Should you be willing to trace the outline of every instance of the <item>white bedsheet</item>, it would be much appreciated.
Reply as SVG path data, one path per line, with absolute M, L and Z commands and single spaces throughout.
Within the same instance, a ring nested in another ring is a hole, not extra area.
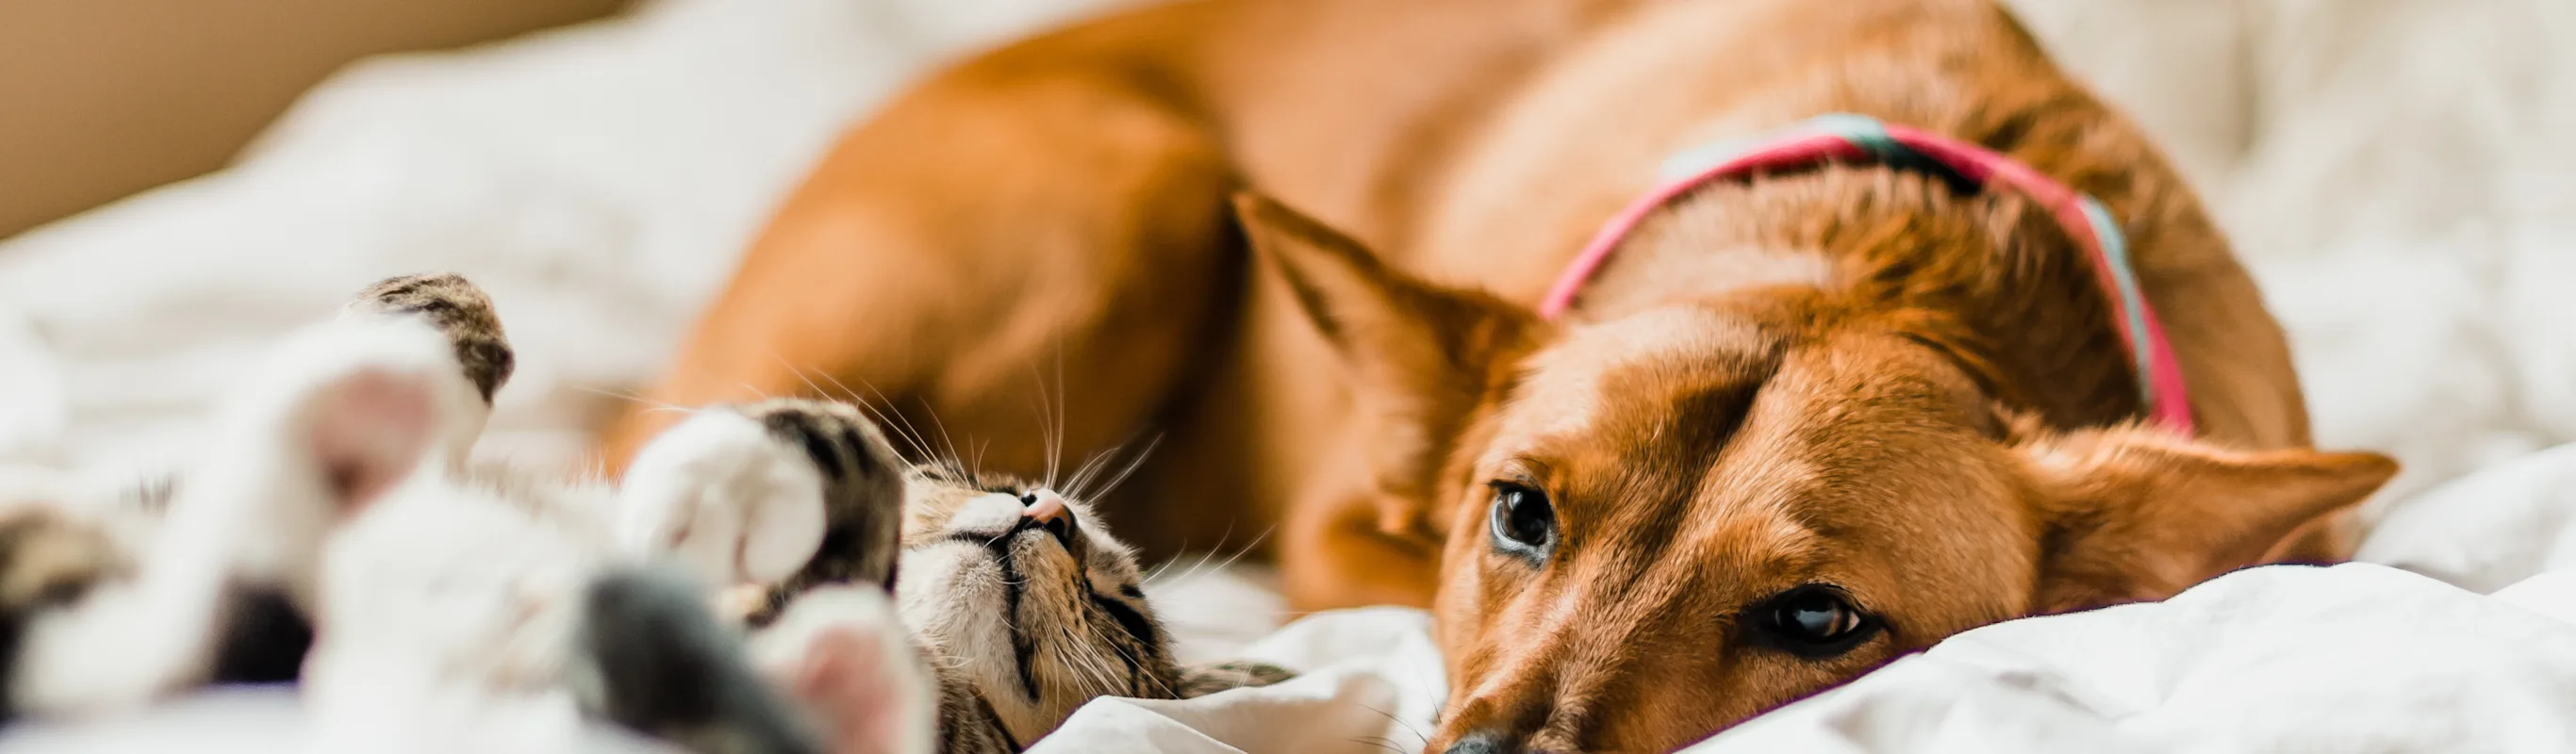
M 2576 438 L 2576 195 L 2576 46 L 2576 3 L 2533 0 L 2014 0 L 2044 42 L 2162 138 L 2239 242 L 2292 336 L 2323 444 L 2391 450 L 2409 464 L 2363 554 L 2374 566 L 2257 569 L 2223 578 L 2170 602 L 1990 626 L 1710 742 L 1706 750 L 1909 751 L 2576 751 L 2576 577 L 2553 572 L 2576 562 L 2576 447 L 2534 453 Z M 658 367 L 770 207 L 844 123 L 938 56 L 1107 0 L 660 0 L 631 17 L 465 52 L 371 60 L 319 87 L 234 167 L 0 243 L 0 459 L 111 466 L 163 459 L 190 436 L 198 410 L 263 342 L 376 277 L 433 268 L 464 272 L 493 291 L 524 357 L 486 450 L 568 463 L 589 427 Z M 1192 655 L 1256 654 L 1311 671 L 1291 684 L 1188 702 L 1104 701 L 1085 710 L 1042 751 L 1357 751 L 1415 747 L 1444 688 L 1422 614 L 1389 609 L 1319 615 L 1264 637 L 1283 613 L 1258 576 L 1237 568 L 1156 584 Z M 258 729 L 287 715 L 203 714 L 203 705 L 129 732 L 170 731 L 199 750 L 233 738 L 205 733 L 209 718 Z

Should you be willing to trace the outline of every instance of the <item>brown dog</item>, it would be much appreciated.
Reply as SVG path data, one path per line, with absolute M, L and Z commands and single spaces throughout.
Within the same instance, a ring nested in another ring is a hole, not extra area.
M 2065 78 L 2010 18 L 1986 0 L 1202 0 L 1117 15 L 984 55 L 929 81 L 851 133 L 779 215 L 653 399 L 683 404 L 829 389 L 880 394 L 947 451 L 1033 476 L 1150 432 L 1166 439 L 1133 484 L 1107 500 L 1116 525 L 1152 553 L 1220 546 L 1273 522 L 1287 590 L 1304 609 L 1396 601 L 1435 608 L 1453 691 L 1432 750 L 1666 750 L 1966 629 L 2017 616 L 2162 597 L 2227 570 L 2266 560 L 2341 556 L 2340 515 L 2394 473 L 2385 457 L 2309 452 L 2305 412 L 2279 331 L 2196 200 L 2135 128 Z M 1656 184 L 1657 163 L 1680 150 L 1840 111 L 1979 144 L 2099 199 L 2118 226 L 2187 385 L 2193 436 L 2138 422 L 2148 404 L 2112 298 L 2070 224 L 2022 193 L 1957 186 L 1932 171 L 1860 162 L 1770 172 L 1685 192 L 1646 215 L 1561 320 L 1532 308 L 1604 220 Z M 611 434 L 611 459 L 654 429 L 642 413 Z

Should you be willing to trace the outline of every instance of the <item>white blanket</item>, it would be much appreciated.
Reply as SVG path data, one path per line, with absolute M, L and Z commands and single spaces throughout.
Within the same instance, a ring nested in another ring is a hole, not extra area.
M 2016 0 L 2043 42 L 2163 139 L 2235 236 L 2292 336 L 2323 444 L 2391 450 L 2409 463 L 2363 556 L 2441 580 L 2376 566 L 2248 570 L 2161 604 L 2007 623 L 1963 635 L 1846 688 L 1772 714 L 1706 745 L 1707 750 L 1916 751 L 2215 750 L 2576 751 L 2576 595 L 2559 542 L 2576 538 L 2576 449 L 2532 453 L 2576 439 L 2576 229 L 2576 46 L 2576 4 L 2543 0 Z M 155 462 L 182 447 L 204 402 L 283 327 L 325 314 L 345 292 L 384 275 L 437 268 L 464 272 L 493 291 L 524 357 L 486 450 L 569 463 L 587 430 L 654 371 L 771 207 L 842 126 L 938 57 L 1105 0 L 661 0 L 627 18 L 470 51 L 370 60 L 317 89 L 234 167 L 0 243 L 0 458 L 94 465 Z M 1306 751 L 1416 748 L 1442 693 L 1441 669 L 1419 612 L 1380 609 L 1315 616 L 1265 637 L 1283 611 L 1256 574 L 1217 569 L 1156 584 L 1193 656 L 1250 653 L 1311 671 L 1289 685 L 1186 702 L 1101 701 L 1040 746 L 1041 751 Z M 161 730 L 210 747 L 204 722 L 288 719 L 180 712 L 117 740 Z

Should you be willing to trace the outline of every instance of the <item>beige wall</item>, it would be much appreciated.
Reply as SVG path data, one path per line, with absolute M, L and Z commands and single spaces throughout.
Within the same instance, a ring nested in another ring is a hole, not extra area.
M 304 90 L 347 61 L 375 52 L 455 46 L 603 15 L 625 4 L 625 0 L 0 0 L 0 238 L 153 186 L 216 169 Z

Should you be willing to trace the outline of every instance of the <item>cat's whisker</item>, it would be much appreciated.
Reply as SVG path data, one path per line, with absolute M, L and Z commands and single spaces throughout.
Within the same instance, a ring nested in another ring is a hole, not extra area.
M 903 429 L 909 437 L 917 458 L 929 459 L 934 456 L 926 440 L 926 436 L 918 427 L 899 411 L 894 400 L 862 377 L 859 382 L 884 406 L 883 414 L 890 415 Z M 821 376 L 855 398 L 857 394 L 830 373 L 826 372 Z M 866 401 L 859 401 L 862 405 L 866 405 Z M 880 424 L 887 424 L 881 418 Z
M 1166 579 L 1165 575 L 1181 561 L 1176 560 L 1166 561 L 1156 565 L 1154 569 L 1145 574 L 1142 580 L 1149 583 L 1167 583 L 1192 577 L 1197 569 L 1203 566 L 1214 557 L 1217 551 L 1212 549 L 1201 553 L 1198 562 L 1183 571 L 1183 576 Z M 1229 523 L 1228 533 L 1232 524 Z
M 1074 665 L 1085 677 L 1088 686 L 1093 694 L 1115 694 L 1127 691 L 1114 684 L 1112 675 L 1106 666 L 1106 660 L 1093 652 L 1074 652 L 1079 662 Z M 1058 632 L 1066 642 L 1077 647 L 1087 644 L 1068 625 L 1058 625 Z M 1100 639 L 1095 628 L 1095 640 Z M 1105 643 L 1100 640 L 1088 643 Z M 1109 645 L 1115 650 L 1115 645 Z
M 879 426 L 890 430 L 893 436 L 904 441 L 910 450 L 913 457 L 926 458 L 930 456 L 928 449 L 919 438 L 888 419 L 889 410 L 879 408 L 853 395 L 851 404 L 868 414 Z
M 1077 469 L 1063 488 L 1057 490 L 1068 497 L 1080 499 L 1091 499 L 1082 492 L 1087 483 L 1119 453 L 1123 451 L 1127 444 L 1123 442 L 1106 450 L 1091 456 Z
M 1266 529 L 1249 543 L 1221 562 L 1209 566 L 1208 561 L 1216 551 L 1203 554 L 1198 565 L 1164 583 L 1186 583 L 1195 579 L 1201 578 L 1210 573 L 1221 572 L 1231 567 L 1259 546 L 1277 528 L 1274 526 Z
M 1417 738 L 1420 746 L 1428 747 L 1429 739 L 1420 730 L 1393 714 L 1382 709 L 1362 703 L 1357 703 L 1360 707 L 1380 715 L 1399 726 Z
M 1149 439 L 1145 447 L 1133 456 L 1124 467 L 1096 490 L 1087 489 L 1082 492 L 1083 499 L 1096 499 L 1106 495 L 1117 488 L 1125 480 L 1142 466 L 1159 444 L 1162 437 L 1159 433 L 1154 437 Z
M 1070 397 L 1064 382 L 1063 369 L 1063 347 L 1060 341 L 1053 353 L 1054 378 L 1056 382 L 1055 397 L 1055 434 L 1048 450 L 1048 463 L 1051 488 L 1054 482 L 1052 478 L 1060 462 L 1070 429 L 1068 416 Z
M 667 411 L 685 413 L 693 412 L 693 409 L 673 404 L 652 400 L 640 394 L 610 390 L 586 386 L 575 386 L 576 390 L 648 406 L 652 411 Z
M 943 420 L 939 417 L 935 407 L 925 398 L 920 401 L 925 417 L 929 419 L 941 435 L 941 440 L 950 458 L 962 460 L 963 456 Z M 976 475 L 974 469 L 967 469 L 968 478 L 973 479 Z
M 805 372 L 779 356 L 779 362 L 816 394 L 828 398 L 842 400 L 866 414 L 878 425 L 894 431 L 894 436 L 903 440 L 916 456 L 927 456 L 929 451 L 917 435 L 908 431 L 909 424 L 898 426 L 889 420 L 890 411 L 880 410 L 826 372 L 821 375 L 841 392 L 842 396 L 835 396 L 807 376 Z
M 779 364 L 806 385 L 808 389 L 818 396 L 825 394 L 820 386 L 807 376 L 804 371 L 796 366 L 782 355 L 773 352 L 773 358 L 777 360 Z
M 1058 489 L 1061 455 L 1066 429 L 1061 419 L 1062 404 L 1070 401 L 1050 392 L 1045 377 L 1033 365 L 1031 377 L 1037 388 L 1036 405 L 1032 409 L 1038 416 L 1045 471 L 1040 485 L 1049 489 Z M 1058 367 L 1057 378 L 1061 380 L 1060 364 L 1061 356 L 1059 350 L 1057 358 Z

